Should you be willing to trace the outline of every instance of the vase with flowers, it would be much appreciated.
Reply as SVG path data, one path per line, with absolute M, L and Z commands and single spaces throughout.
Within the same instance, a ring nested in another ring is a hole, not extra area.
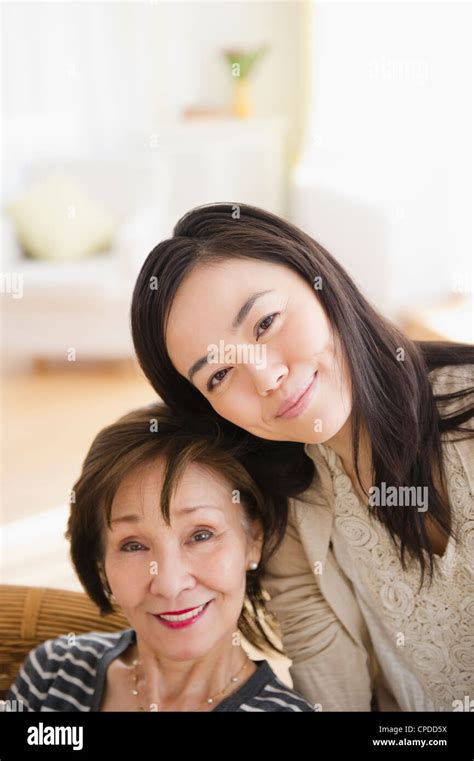
M 263 57 L 267 50 L 267 46 L 262 46 L 258 48 L 247 50 L 236 48 L 224 50 L 224 56 L 229 65 L 234 82 L 234 88 L 232 110 L 233 115 L 239 118 L 248 118 L 252 113 L 252 107 L 248 80 L 258 61 Z

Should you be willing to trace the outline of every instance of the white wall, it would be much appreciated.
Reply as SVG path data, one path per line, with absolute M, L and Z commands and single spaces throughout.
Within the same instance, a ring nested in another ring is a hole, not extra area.
M 467 283 L 472 269 L 472 36 L 470 3 L 388 3 L 316 3 L 314 7 L 312 26 L 312 105 L 303 158 L 295 175 L 293 218 L 341 260 L 372 299 L 387 312 L 449 294 L 459 279 Z
M 4 154 L 9 160 L 3 182 L 14 185 L 17 164 L 42 158 L 94 156 L 123 158 L 127 151 L 149 151 L 150 137 L 162 121 L 178 117 L 184 108 L 197 105 L 225 107 L 231 104 L 232 79 L 221 53 L 222 48 L 268 43 L 271 49 L 252 74 L 252 89 L 256 116 L 288 116 L 291 122 L 290 155 L 294 152 L 301 125 L 303 92 L 299 85 L 301 78 L 305 2 L 176 2 L 135 1 L 131 2 L 58 2 L 4 3 L 2 32 L 3 92 L 2 109 Z

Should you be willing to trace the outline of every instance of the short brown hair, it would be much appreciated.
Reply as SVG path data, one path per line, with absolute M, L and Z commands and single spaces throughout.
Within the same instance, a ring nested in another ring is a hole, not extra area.
M 190 463 L 200 463 L 226 479 L 240 494 L 240 501 L 247 519 L 259 521 L 263 532 L 262 558 L 257 570 L 247 572 L 245 601 L 238 623 L 239 630 L 248 641 L 259 649 L 271 649 L 282 652 L 269 637 L 266 630 L 273 635 L 277 633 L 276 622 L 266 609 L 266 598 L 260 582 L 266 561 L 282 540 L 287 522 L 287 499 L 274 495 L 264 496 L 255 479 L 243 463 L 244 457 L 239 444 L 228 440 L 216 421 L 201 416 L 195 419 L 181 419 L 163 403 L 159 402 L 131 412 L 101 430 L 95 438 L 84 461 L 81 474 L 74 486 L 66 537 L 70 542 L 71 558 L 77 574 L 88 595 L 98 606 L 103 616 L 112 612 L 111 593 L 104 571 L 104 528 L 110 524 L 113 499 L 122 480 L 136 466 L 151 462 L 160 456 L 165 458 L 164 481 L 161 496 L 161 511 L 166 522 L 170 525 L 170 501 L 184 472 Z

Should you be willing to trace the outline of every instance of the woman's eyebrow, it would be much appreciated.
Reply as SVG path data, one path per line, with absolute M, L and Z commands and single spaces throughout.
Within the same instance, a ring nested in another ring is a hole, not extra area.
M 188 514 L 201 509 L 211 509 L 215 510 L 222 511 L 222 508 L 216 505 L 206 504 L 201 504 L 199 505 L 187 506 L 180 508 L 173 513 L 176 515 L 183 515 Z
M 222 511 L 222 508 L 216 505 L 206 504 L 201 504 L 199 505 L 185 506 L 173 512 L 175 516 L 188 514 L 201 509 L 212 509 Z M 142 521 L 142 516 L 135 514 L 131 514 L 123 516 L 115 518 L 111 520 L 110 525 L 115 524 L 122 522 L 127 523 L 136 523 Z
M 272 290 L 261 291 L 256 292 L 250 296 L 242 306 L 233 321 L 230 332 L 234 334 L 237 329 L 242 323 L 252 308 L 257 299 L 266 294 L 275 292 Z M 202 367 L 208 363 L 208 355 L 205 355 L 197 360 L 190 368 L 188 372 L 188 379 L 192 382 L 193 377 Z
M 140 521 L 141 520 L 141 516 L 134 514 L 130 514 L 128 515 L 122 516 L 115 518 L 110 521 L 110 525 L 121 522 L 130 523 L 135 523 Z

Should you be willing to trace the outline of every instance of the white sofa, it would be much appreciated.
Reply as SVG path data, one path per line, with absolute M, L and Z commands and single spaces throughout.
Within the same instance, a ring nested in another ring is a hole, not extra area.
M 152 168 L 137 164 L 123 165 L 97 161 L 89 162 L 55 162 L 49 165 L 40 163 L 23 174 L 3 200 L 16 197 L 23 187 L 52 171 L 62 171 L 78 181 L 90 196 L 112 212 L 119 221 L 113 247 L 109 251 L 79 260 L 67 262 L 42 261 L 25 257 L 20 249 L 12 224 L 4 210 L 1 217 L 3 298 L 2 303 L 4 357 L 67 359 L 67 350 L 74 347 L 77 360 L 87 358 L 126 358 L 134 355 L 129 326 L 129 311 L 132 291 L 139 269 L 147 254 L 159 240 L 171 233 L 164 225 L 157 184 Z M 22 297 L 6 292 L 8 277 L 22 277 Z

